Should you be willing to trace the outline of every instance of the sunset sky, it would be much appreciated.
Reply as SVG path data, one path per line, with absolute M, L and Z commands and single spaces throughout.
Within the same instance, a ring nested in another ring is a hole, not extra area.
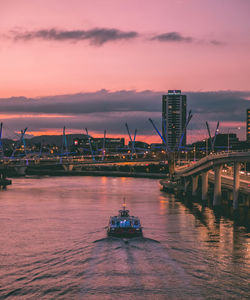
M 0 108 L 1 120 L 4 124 L 4 137 L 10 137 L 24 127 L 28 127 L 27 133 L 37 135 L 48 133 L 60 134 L 65 124 L 68 133 L 73 132 L 81 133 L 86 126 L 94 136 L 100 136 L 105 128 L 110 136 L 125 135 L 125 121 L 131 126 L 131 130 L 138 129 L 139 139 L 143 139 L 147 142 L 158 140 L 148 121 L 149 116 L 160 126 L 161 114 L 161 95 L 169 89 L 181 89 L 188 97 L 188 108 L 193 110 L 194 116 L 188 131 L 189 142 L 206 137 L 205 121 L 209 121 L 213 130 L 218 119 L 221 121 L 221 133 L 236 132 L 241 139 L 245 139 L 246 108 L 250 107 L 250 20 L 249 16 L 250 0 L 73 0 L 0 0 Z M 240 131 L 234 128 L 241 126 Z

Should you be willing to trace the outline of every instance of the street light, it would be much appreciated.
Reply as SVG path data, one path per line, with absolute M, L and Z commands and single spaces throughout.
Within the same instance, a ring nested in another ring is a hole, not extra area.
M 202 141 L 206 143 L 206 147 L 205 148 L 206 152 L 205 153 L 207 157 L 208 154 L 208 138 L 207 138 Z

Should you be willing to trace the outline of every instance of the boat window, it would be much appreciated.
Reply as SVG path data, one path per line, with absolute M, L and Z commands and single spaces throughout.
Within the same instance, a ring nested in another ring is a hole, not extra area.
M 113 225 L 115 225 L 115 221 L 113 219 L 111 223 Z
M 120 222 L 120 227 L 130 227 L 131 226 L 131 222 L 128 220 L 123 220 L 121 221 Z
M 136 220 L 134 223 L 134 225 L 138 225 L 138 221 Z

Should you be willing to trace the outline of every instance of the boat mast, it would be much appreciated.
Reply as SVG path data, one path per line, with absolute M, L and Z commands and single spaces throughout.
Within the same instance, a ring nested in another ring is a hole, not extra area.
M 125 212 L 126 205 L 125 201 L 125 197 L 123 197 L 123 209 Z

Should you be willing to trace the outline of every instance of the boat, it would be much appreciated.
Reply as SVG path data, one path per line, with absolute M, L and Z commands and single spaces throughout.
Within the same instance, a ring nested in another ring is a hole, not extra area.
M 111 216 L 109 220 L 108 228 L 107 232 L 108 236 L 125 237 L 129 237 L 142 236 L 142 227 L 139 218 L 134 216 L 130 216 L 129 214 L 129 210 L 126 209 L 126 205 L 124 201 L 123 210 L 119 210 L 119 215 L 117 216 Z

